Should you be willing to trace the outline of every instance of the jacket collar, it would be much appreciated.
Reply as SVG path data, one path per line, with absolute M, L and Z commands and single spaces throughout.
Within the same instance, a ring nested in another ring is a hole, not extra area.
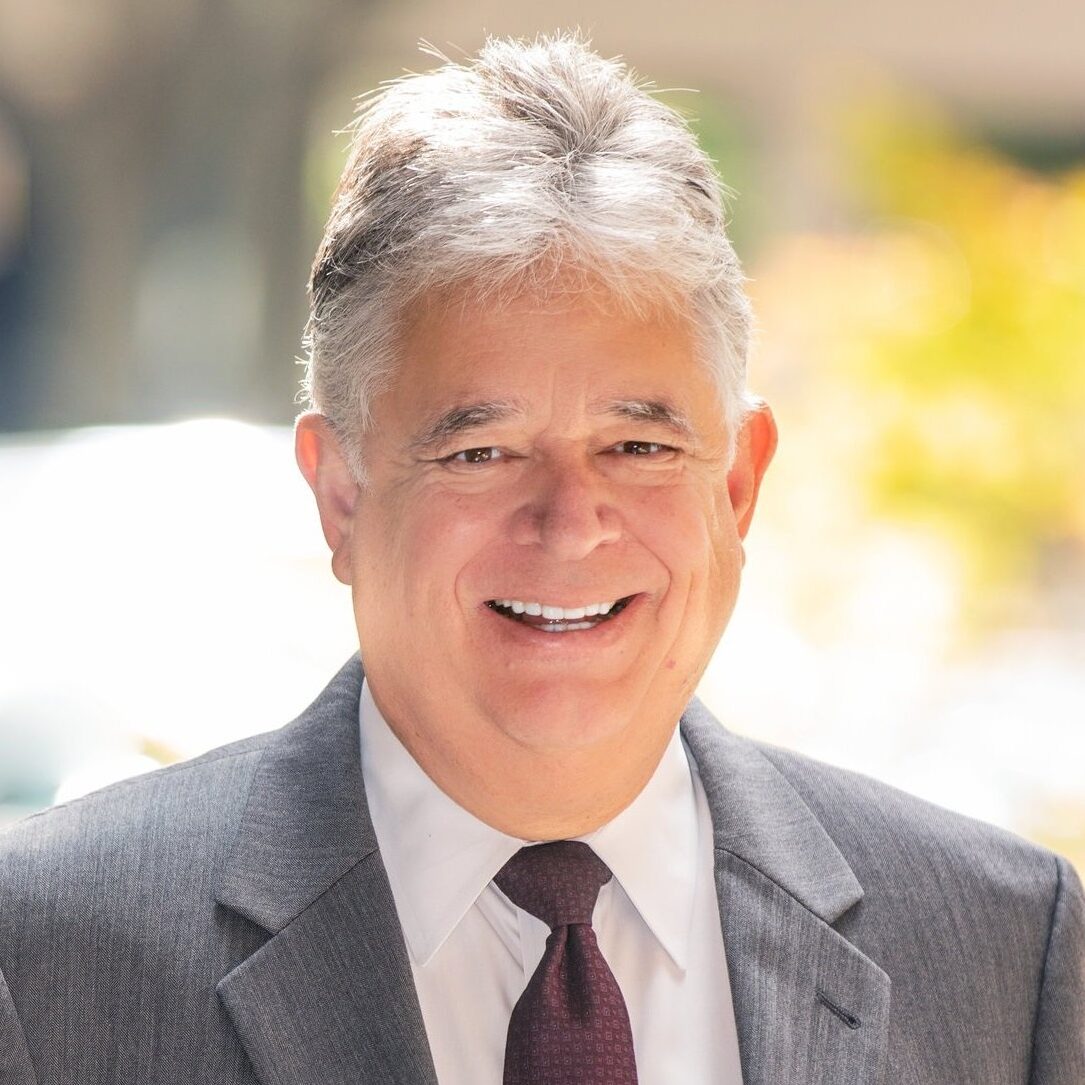
M 377 850 L 377 841 L 364 797 L 359 750 L 358 709 L 363 673 L 357 654 L 345 664 L 319 696 L 296 720 L 272 735 L 255 774 L 234 847 L 219 877 L 216 900 L 272 933 L 281 931 L 349 870 Z
M 699 700 L 693 699 L 682 718 L 682 733 L 695 759 L 711 812 L 716 851 L 731 854 L 759 871 L 827 924 L 832 924 L 861 899 L 864 892 L 842 853 L 798 794 L 755 743 L 728 732 Z
M 217 900 L 274 934 L 283 928 L 358 862 L 375 852 L 378 846 L 364 795 L 359 750 L 358 706 L 364 672 L 357 654 L 344 665 L 321 694 L 297 719 L 275 734 L 257 770 L 233 851 L 220 877 Z M 839 849 L 793 788 L 754 743 L 729 733 L 698 699 L 692 700 L 681 720 L 682 735 L 694 756 L 711 811 L 716 849 L 735 855 L 764 874 L 829 925 L 861 899 L 863 891 Z
M 713 819 L 716 885 L 737 1029 L 744 1085 L 826 1085 L 845 1081 L 855 1085 L 880 1085 L 885 1082 L 891 985 L 888 976 L 832 926 L 861 902 L 863 891 L 839 848 L 790 783 L 755 743 L 729 734 L 699 702 L 693 701 L 682 718 L 683 734 L 696 760 Z
M 218 991 L 261 1081 L 268 1085 L 383 1082 L 436 1084 L 403 936 L 364 797 L 359 754 L 358 709 L 363 672 L 355 655 L 300 718 L 270 738 L 255 775 L 236 841 L 218 882 L 217 901 L 268 931 L 273 937 L 218 984 Z M 694 700 L 682 718 L 682 732 L 698 766 L 714 824 L 717 891 L 746 1085 L 846 1081 L 867 1085 L 883 1082 L 890 980 L 831 926 L 862 898 L 862 890 L 839 849 L 794 789 L 755 744 L 726 732 L 704 706 Z
M 217 984 L 217 992 L 262 1085 L 363 1085 L 368 1082 L 395 1085 L 437 1085 L 403 938 L 364 797 L 359 753 L 358 708 L 363 672 L 357 655 L 344 666 L 320 696 L 298 719 L 270 738 L 255 774 L 235 844 L 218 881 L 216 901 L 268 931 L 273 936 Z

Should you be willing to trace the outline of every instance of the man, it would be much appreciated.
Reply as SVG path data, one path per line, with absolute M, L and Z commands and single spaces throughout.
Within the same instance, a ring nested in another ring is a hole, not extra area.
M 874 782 L 729 735 L 691 696 L 735 604 L 745 538 L 776 437 L 769 409 L 743 392 L 749 318 L 712 168 L 681 121 L 576 38 L 490 43 L 473 62 L 398 81 L 365 104 L 311 281 L 309 411 L 297 421 L 297 460 L 314 493 L 336 576 L 352 588 L 361 651 L 294 724 L 29 819 L 0 843 L 0 1083 L 80 1083 L 640 1083 L 1081 1085 L 1085 1080 L 1085 911 L 1080 884 L 1067 862 L 1014 837 L 926 805 Z

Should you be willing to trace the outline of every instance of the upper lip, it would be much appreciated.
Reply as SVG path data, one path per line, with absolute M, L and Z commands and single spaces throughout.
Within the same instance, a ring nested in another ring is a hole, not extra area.
M 599 603 L 614 603 L 640 593 L 627 593 L 612 594 L 600 593 L 589 596 L 585 593 L 578 602 L 559 602 L 555 600 L 560 598 L 560 593 L 544 593 L 501 593 L 493 595 L 487 597 L 483 602 L 499 602 L 503 600 L 513 600 L 525 602 L 537 602 L 545 605 L 558 606 L 564 609 L 573 609 Z

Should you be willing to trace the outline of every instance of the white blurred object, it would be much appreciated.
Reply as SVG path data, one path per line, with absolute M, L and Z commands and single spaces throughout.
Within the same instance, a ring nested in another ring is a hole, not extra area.
M 0 442 L 0 489 L 5 526 L 0 541 L 0 593 L 6 615 L 0 626 L 0 798 L 12 785 L 2 768 L 14 747 L 36 749 L 55 782 L 89 761 L 94 750 L 118 742 L 138 750 L 151 741 L 183 757 L 286 722 L 305 706 L 357 645 L 348 590 L 334 581 L 311 494 L 294 465 L 291 432 L 288 427 L 259 427 L 226 420 L 202 420 L 159 426 L 95 429 Z
M 136 754 L 123 754 L 112 758 L 98 760 L 84 766 L 66 776 L 59 785 L 53 799 L 54 804 L 66 803 L 106 786 L 159 768 L 160 764 L 148 756 Z

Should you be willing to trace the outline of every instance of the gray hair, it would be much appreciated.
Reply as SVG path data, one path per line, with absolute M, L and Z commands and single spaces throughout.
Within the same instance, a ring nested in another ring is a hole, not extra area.
M 577 34 L 527 41 L 490 39 L 475 58 L 397 79 L 360 100 L 349 156 L 312 269 L 304 389 L 313 407 L 329 417 L 358 480 L 365 480 L 361 444 L 372 423 L 371 405 L 395 373 L 398 335 L 409 308 L 430 291 L 460 287 L 482 297 L 560 288 L 568 290 L 570 281 L 599 281 L 618 302 L 636 312 L 655 305 L 688 313 L 696 329 L 700 353 L 718 385 L 732 443 L 746 408 L 745 373 L 751 321 L 740 265 L 725 232 L 723 188 L 714 167 L 679 114 L 649 94 L 620 60 L 602 59 Z

